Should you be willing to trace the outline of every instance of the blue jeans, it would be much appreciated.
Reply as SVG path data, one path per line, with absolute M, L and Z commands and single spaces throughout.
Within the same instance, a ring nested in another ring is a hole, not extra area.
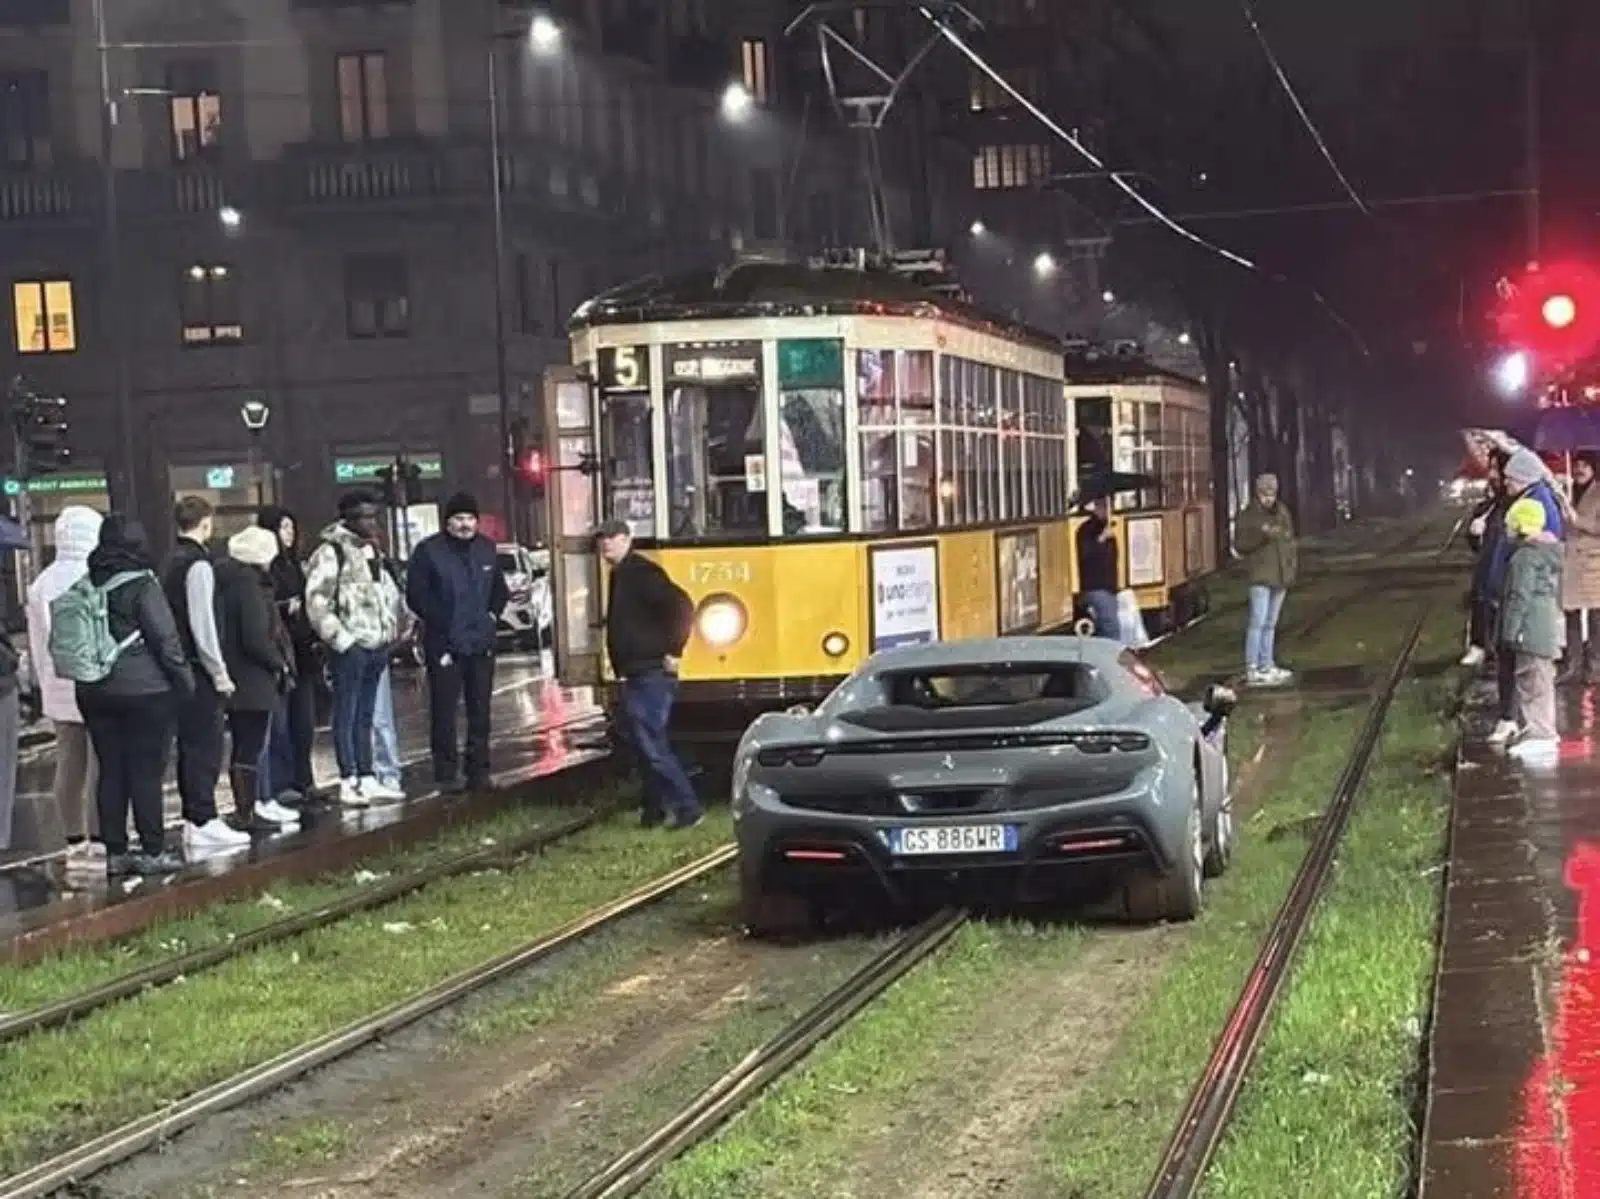
M 647 810 L 654 807 L 670 818 L 692 819 L 700 813 L 701 807 L 692 785 L 669 740 L 668 728 L 678 680 L 664 672 L 657 671 L 626 679 L 622 687 L 622 712 L 628 724 L 629 739 L 642 768 Z
M 382 783 L 398 785 L 401 779 L 402 772 L 394 714 L 391 668 L 386 660 L 377 689 L 373 721 L 373 752 L 375 777 Z
M 333 696 L 332 727 L 335 754 L 341 779 L 369 778 L 373 773 L 373 728 L 378 689 L 388 664 L 388 657 L 383 651 L 370 650 L 357 646 L 341 654 L 333 655 L 331 662 Z
M 1277 626 L 1286 595 L 1286 589 L 1253 584 L 1249 589 L 1249 611 L 1246 637 L 1245 656 L 1247 669 L 1257 671 L 1272 670 L 1275 666 L 1275 638 Z
M 1120 622 L 1116 594 L 1109 591 L 1088 591 L 1083 594 L 1083 604 L 1094 623 L 1096 636 L 1117 641 L 1121 640 Z

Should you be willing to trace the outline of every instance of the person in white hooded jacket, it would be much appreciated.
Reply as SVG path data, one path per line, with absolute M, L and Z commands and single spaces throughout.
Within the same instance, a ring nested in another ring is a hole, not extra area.
M 104 852 L 100 849 L 97 806 L 95 802 L 97 768 L 94 753 L 76 699 L 74 682 L 58 677 L 48 648 L 51 628 L 51 604 L 87 573 L 87 558 L 98 542 L 103 516 L 84 506 L 69 506 L 62 511 L 54 523 L 55 559 L 28 588 L 27 621 L 31 661 L 39 686 L 44 714 L 53 724 L 56 732 L 54 802 L 69 849 L 69 861 L 85 861 Z

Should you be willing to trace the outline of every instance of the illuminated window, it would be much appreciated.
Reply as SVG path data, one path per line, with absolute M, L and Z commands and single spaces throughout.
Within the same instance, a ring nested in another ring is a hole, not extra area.
M 173 159 L 180 162 L 215 153 L 220 143 L 221 127 L 221 99 L 210 63 L 180 63 L 170 67 L 167 78 Z
M 187 347 L 237 343 L 243 339 L 237 275 L 232 267 L 220 264 L 195 264 L 185 270 L 181 283 L 180 304 L 183 342 Z
M 973 186 L 979 190 L 1023 188 L 1043 182 L 1049 175 L 1051 164 L 1049 147 L 1034 145 L 985 146 L 975 152 L 973 162 Z
M 16 346 L 19 353 L 25 354 L 74 352 L 77 348 L 73 287 L 68 280 L 30 280 L 13 283 Z
M 380 53 L 339 55 L 336 66 L 340 127 L 342 139 L 349 142 L 386 139 L 389 135 L 386 68 L 386 57 Z
M 353 339 L 404 338 L 410 335 L 409 283 L 405 259 L 398 254 L 363 254 L 346 258 L 345 279 L 348 336 Z
M 770 61 L 767 43 L 761 39 L 745 39 L 742 44 L 742 72 L 744 87 L 757 104 L 767 104 L 770 100 Z

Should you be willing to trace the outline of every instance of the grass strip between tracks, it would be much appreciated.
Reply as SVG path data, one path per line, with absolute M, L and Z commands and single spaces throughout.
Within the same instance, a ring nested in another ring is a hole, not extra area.
M 699 857 L 729 837 L 728 819 L 719 815 L 691 833 L 641 835 L 636 820 L 622 817 L 548 850 L 533 870 L 491 871 L 449 880 L 397 904 L 246 956 L 194 978 L 95 1013 L 79 1024 L 0 1047 L 0 1174 L 6 1174 L 286 1051 L 557 927 L 635 886 Z

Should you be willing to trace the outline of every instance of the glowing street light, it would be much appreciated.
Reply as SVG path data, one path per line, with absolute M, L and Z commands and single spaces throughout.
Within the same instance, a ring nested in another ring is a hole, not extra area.
M 1192 342 L 1192 337 L 1189 332 L 1184 331 L 1179 334 L 1177 339 L 1180 345 L 1189 346 Z
M 1105 304 L 1110 305 L 1116 303 L 1116 297 L 1113 291 L 1108 289 L 1102 293 L 1102 299 Z
M 1052 254 L 1046 251 L 1042 251 L 1034 259 L 1033 266 L 1034 273 L 1041 278 L 1052 276 L 1058 267 Z
M 972 237 L 982 237 L 987 231 L 985 223 L 981 220 L 974 220 L 971 224 L 969 230 Z
M 735 81 L 729 84 L 722 94 L 721 103 L 721 112 L 726 119 L 734 123 L 741 123 L 748 119 L 754 107 L 754 100 L 748 89 L 740 82 Z
M 547 14 L 539 14 L 534 17 L 529 26 L 528 35 L 529 44 L 534 53 L 541 56 L 551 56 L 559 50 L 563 39 L 560 26 Z
M 1529 384 L 1531 373 L 1531 366 L 1527 352 L 1517 351 L 1508 355 L 1497 364 L 1493 372 L 1494 381 L 1499 390 L 1506 396 L 1514 396 L 1521 393 Z
M 232 206 L 224 206 L 218 210 L 218 218 L 222 226 L 226 229 L 233 230 L 239 228 L 242 223 L 242 214 L 238 209 Z

